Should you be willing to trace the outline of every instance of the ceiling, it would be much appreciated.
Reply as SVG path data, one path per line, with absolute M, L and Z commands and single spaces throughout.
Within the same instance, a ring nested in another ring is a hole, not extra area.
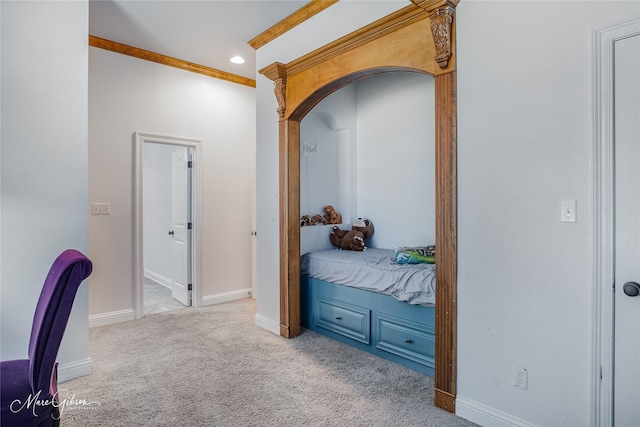
M 203 0 L 198 1 L 186 0 L 91 0 L 89 8 L 89 34 L 94 36 L 179 59 L 256 80 L 255 52 L 248 42 L 283 19 L 307 4 L 309 0 L 297 0 L 275 1 L 271 0 L 233 1 Z M 231 63 L 230 58 L 237 55 L 242 56 L 246 62 L 240 65 Z

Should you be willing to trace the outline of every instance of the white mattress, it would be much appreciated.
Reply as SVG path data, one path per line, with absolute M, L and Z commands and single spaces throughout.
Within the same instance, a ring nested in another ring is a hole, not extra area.
M 395 262 L 394 250 L 369 248 L 363 252 L 337 249 L 331 249 L 313 252 L 301 256 L 301 274 L 328 282 L 364 289 L 371 291 L 390 295 L 400 301 L 427 306 L 435 304 L 435 264 L 399 264 Z

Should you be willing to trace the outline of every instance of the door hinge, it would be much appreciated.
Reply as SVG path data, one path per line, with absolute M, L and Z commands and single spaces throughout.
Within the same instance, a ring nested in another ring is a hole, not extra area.
M 192 224 L 190 221 L 187 225 L 187 229 L 190 230 L 192 229 Z
M 192 168 L 193 164 L 192 165 L 192 160 L 189 160 L 188 163 L 188 168 Z
M 190 284 L 192 283 L 188 284 L 188 291 L 192 291 L 192 284 Z

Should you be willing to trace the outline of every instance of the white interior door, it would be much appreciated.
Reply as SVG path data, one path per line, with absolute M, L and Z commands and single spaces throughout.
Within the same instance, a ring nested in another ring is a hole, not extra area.
M 171 276 L 172 297 L 187 306 L 191 306 L 190 271 L 190 211 L 189 207 L 190 201 L 190 173 L 188 165 L 188 147 L 181 147 L 172 153 L 172 168 L 171 211 L 172 227 L 169 233 L 172 237 Z
M 615 233 L 615 320 L 614 369 L 615 373 L 614 386 L 614 423 L 615 427 L 640 426 L 640 296 L 631 296 L 636 292 L 634 283 L 640 283 L 640 35 L 615 41 Z
M 257 232 L 256 203 L 256 152 L 254 151 L 251 156 L 251 222 L 252 226 L 251 239 L 251 255 L 252 277 L 252 295 L 253 299 L 257 299 Z

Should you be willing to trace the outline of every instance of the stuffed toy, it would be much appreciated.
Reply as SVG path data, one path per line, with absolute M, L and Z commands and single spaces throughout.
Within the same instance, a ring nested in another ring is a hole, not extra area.
M 337 212 L 335 210 L 333 206 L 329 205 L 324 208 L 325 213 L 324 218 L 324 224 L 340 224 L 342 223 L 342 219 L 341 215 Z
M 367 249 L 365 241 L 372 236 L 374 229 L 371 220 L 358 218 L 354 223 L 351 230 L 341 230 L 338 226 L 334 226 L 329 236 L 332 245 L 345 250 L 364 251 Z
M 325 224 L 325 220 L 323 216 L 319 214 L 316 214 L 312 216 L 307 215 L 303 215 L 301 218 L 300 225 L 303 226 L 311 226 L 321 224 Z
M 307 226 L 311 225 L 311 217 L 308 215 L 304 215 L 301 217 L 300 224 L 302 226 Z
M 323 217 L 319 214 L 316 214 L 311 217 L 311 225 L 326 224 L 326 223 Z

